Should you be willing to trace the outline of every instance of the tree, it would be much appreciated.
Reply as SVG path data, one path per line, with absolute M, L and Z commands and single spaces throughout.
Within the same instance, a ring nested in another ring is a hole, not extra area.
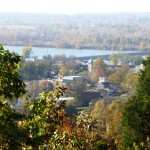
M 18 69 L 20 65 L 21 57 L 16 55 L 15 53 L 10 53 L 9 50 L 4 50 L 3 46 L 1 44 L 0 47 L 0 96 L 4 96 L 11 99 L 14 97 L 19 97 L 20 95 L 25 93 L 25 86 L 24 82 L 20 79 L 20 77 L 18 73 Z
M 143 56 L 137 55 L 135 56 L 131 56 L 131 60 L 130 60 L 132 65 L 140 65 L 141 63 L 143 58 L 141 57 Z
M 113 83 L 119 86 L 122 80 L 120 75 L 117 73 L 112 73 L 108 78 L 109 82 Z
M 22 66 L 19 71 L 23 80 L 34 80 L 44 78 L 48 78 L 52 77 L 51 74 L 52 66 L 51 62 L 47 61 L 45 61 L 41 60 L 43 61 L 33 62 L 24 62 L 22 65 Z
M 36 70 L 35 68 L 36 74 L 36 78 L 39 79 L 46 78 L 50 78 L 51 77 L 52 63 L 47 61 L 40 61 L 36 63 L 35 62 Z
M 101 70 L 105 71 L 106 69 L 106 65 L 103 59 L 104 58 L 99 57 L 94 61 L 93 66 L 93 70 L 94 70 L 103 71 Z
M 63 60 L 67 59 L 66 58 L 66 55 L 64 54 L 56 54 L 58 55 L 54 55 L 53 58 L 53 59 L 58 61 Z
M 26 84 L 26 89 L 27 91 L 26 96 L 29 100 L 33 100 L 37 99 L 38 96 L 39 98 L 39 94 L 45 91 L 46 92 L 50 91 L 51 89 L 51 92 L 54 88 L 52 83 L 47 80 L 33 80 L 29 82 Z
M 138 145 L 136 146 L 140 147 L 143 145 L 143 148 L 140 149 L 148 148 L 148 144 L 150 136 L 150 92 L 150 57 L 147 57 L 147 59 L 143 61 L 144 68 L 140 73 L 137 85 L 137 88 L 134 94 L 133 95 L 126 104 L 124 109 L 123 112 L 123 124 L 124 130 L 123 134 L 124 140 L 124 149 L 133 148 L 133 145 Z
M 1 44 L 0 47 L 0 128 L 2 129 L 0 132 L 0 147 L 3 149 L 13 149 L 15 147 L 14 146 L 18 149 L 21 145 L 21 139 L 25 134 L 26 133 L 22 130 L 19 130 L 16 125 L 16 121 L 21 119 L 22 117 L 22 115 L 21 114 L 17 114 L 8 103 L 12 101 L 14 101 L 23 94 L 25 93 L 25 86 L 24 82 L 20 79 L 20 77 L 18 73 L 18 69 L 20 65 L 21 57 L 16 55 L 15 53 L 10 53 L 9 50 L 4 50 L 3 46 Z M 17 139 L 17 136 L 21 136 L 19 137 Z M 7 145 L 10 145 L 9 148 L 8 147 Z
M 40 82 L 39 80 L 39 85 L 42 90 L 48 92 L 49 91 L 53 91 L 54 90 L 54 86 L 53 83 L 47 80 L 41 80 Z
M 128 64 L 130 63 L 130 56 L 127 54 L 119 54 L 118 56 L 118 60 L 121 65 Z
M 73 75 L 77 74 L 78 70 L 79 64 L 74 61 L 75 60 L 67 59 L 69 60 L 62 61 L 60 65 L 59 64 L 60 67 L 59 76 L 64 77 L 62 76 Z
M 97 131 L 99 135 L 101 138 L 102 143 L 106 143 L 104 144 L 107 145 L 107 149 L 121 149 L 122 141 L 122 128 L 121 124 L 122 116 L 122 110 L 124 105 L 126 101 L 124 100 L 115 100 L 111 102 L 107 103 L 103 100 L 98 100 L 94 105 L 92 108 L 91 114 L 94 119 L 95 117 L 96 123 Z
M 122 147 L 122 127 L 121 123 L 122 119 L 122 111 L 123 107 L 125 104 L 126 100 L 115 100 L 109 104 L 108 105 L 106 108 L 106 132 L 104 133 L 104 137 L 103 137 L 106 141 L 110 148 L 111 149 L 121 149 Z
M 97 122 L 96 125 L 98 127 L 98 131 L 100 134 L 105 131 L 106 127 L 106 120 L 105 109 L 105 105 L 104 100 L 99 100 L 97 101 L 96 101 L 92 109 L 91 113 L 93 118 L 95 118 Z
M 91 76 L 91 80 L 96 83 L 97 82 L 98 82 L 99 77 L 103 77 L 106 76 L 106 71 L 107 73 L 106 66 L 106 65 L 103 59 L 104 58 L 99 57 L 98 56 L 94 62 L 93 61 L 93 66 Z
M 135 91 L 138 78 L 138 74 L 130 71 L 131 72 L 129 72 L 126 74 L 122 83 L 122 85 L 125 91 L 126 89 L 130 94 L 134 92 Z
M 87 90 L 88 89 L 86 81 L 75 81 L 77 82 L 69 83 L 65 86 L 67 87 L 66 94 L 75 98 L 75 100 L 78 100 L 80 96 L 80 93 Z
M 23 63 L 19 71 L 21 76 L 23 80 L 30 80 L 28 81 L 37 79 L 37 75 L 39 75 L 35 72 L 37 72 L 36 69 L 37 71 L 37 67 L 35 63 L 33 62 L 27 62 Z
M 23 59 L 28 58 L 32 57 L 31 56 L 32 48 L 30 47 L 26 47 L 24 48 L 23 49 L 23 56 L 22 54 L 23 58 Z
M 70 101 L 66 101 L 66 108 L 65 108 L 67 115 L 71 115 L 69 116 L 73 115 L 77 115 L 77 112 L 78 114 L 76 107 L 77 109 L 77 101 L 75 100 L 68 100 Z
M 113 65 L 116 65 L 118 63 L 118 59 L 116 54 L 112 53 L 110 56 L 110 60 Z
M 119 68 L 118 68 L 117 72 L 120 76 L 123 81 L 124 76 L 127 74 L 130 69 L 130 66 L 128 65 L 123 65 Z
M 48 54 L 49 55 L 44 55 L 43 58 L 43 60 L 51 61 L 52 59 L 52 55 Z

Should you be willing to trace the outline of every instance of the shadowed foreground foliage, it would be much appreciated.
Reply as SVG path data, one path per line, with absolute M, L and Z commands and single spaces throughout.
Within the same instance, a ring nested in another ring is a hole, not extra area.
M 55 92 L 43 93 L 40 99 L 34 101 L 34 103 L 28 106 L 29 110 L 28 109 L 28 114 L 19 114 L 6 103 L 1 106 L 0 117 L 0 128 L 4 130 L 0 130 L 0 147 L 3 149 L 20 149 L 24 148 L 29 149 L 61 149 L 80 149 L 94 149 L 96 142 L 96 134 L 94 130 L 94 125 L 95 123 L 87 112 L 81 112 L 78 116 L 73 118 L 69 118 L 65 112 L 65 102 L 60 102 L 56 100 L 62 93 L 64 89 L 58 88 Z
M 130 148 L 128 149 L 130 149 L 134 147 L 135 150 L 137 146 L 140 149 L 149 149 L 150 147 L 150 57 L 147 57 L 147 59 L 143 61 L 144 68 L 140 73 L 136 91 L 135 92 L 126 105 L 125 105 L 123 113 L 123 125 L 124 129 L 123 131 L 124 145 L 124 149 Z
M 25 85 L 19 76 L 17 71 L 20 60 L 20 57 L 6 50 L 6 52 L 0 44 L 0 107 L 0 149 L 10 149 L 8 150 L 17 149 L 38 149 L 42 150 L 47 149 L 56 150 L 69 150 L 96 149 L 96 138 L 97 138 L 94 125 L 95 122 L 87 112 L 81 112 L 78 116 L 74 117 L 68 117 L 65 111 L 65 106 L 66 106 L 64 101 L 59 101 L 59 97 L 63 95 L 65 89 L 58 87 L 54 92 L 42 93 L 40 98 L 35 100 L 31 103 L 27 103 L 26 114 L 20 114 L 15 110 L 15 106 L 11 102 L 15 100 L 20 96 L 25 93 Z
M 8 98 L 12 99 L 14 97 L 19 97 L 21 93 L 24 94 L 25 92 L 25 85 L 23 81 L 21 80 L 17 70 L 19 70 L 18 69 L 20 65 L 21 57 L 16 55 L 15 53 L 10 53 L 9 50 L 4 50 L 3 46 L 1 44 L 0 47 L 0 95 L 2 95 Z

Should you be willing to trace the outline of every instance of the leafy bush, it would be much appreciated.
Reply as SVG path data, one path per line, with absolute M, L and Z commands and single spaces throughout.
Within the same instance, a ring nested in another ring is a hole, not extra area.
M 59 87 L 53 92 L 43 92 L 40 98 L 33 101 L 33 103 L 27 103 L 28 110 L 26 114 L 22 114 L 18 113 L 15 109 L 9 102 L 14 100 L 18 97 L 25 93 L 25 84 L 21 81 L 17 71 L 18 66 L 20 61 L 20 57 L 14 54 L 4 50 L 2 46 L 0 46 L 0 108 L 0 130 L 0 145 L 0 149 L 10 149 L 8 150 L 17 149 L 38 149 L 42 150 L 47 149 L 56 150 L 71 150 L 87 150 L 94 149 L 96 145 L 96 133 L 94 127 L 95 122 L 87 112 L 81 112 L 78 116 L 74 117 L 68 117 L 65 111 L 66 105 L 64 101 L 58 101 L 59 97 L 64 94 L 65 89 Z

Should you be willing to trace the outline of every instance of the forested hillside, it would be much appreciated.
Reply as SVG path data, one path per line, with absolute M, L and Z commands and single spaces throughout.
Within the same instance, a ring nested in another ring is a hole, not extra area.
M 116 50 L 146 50 L 150 48 L 150 39 L 149 35 L 150 31 L 150 17 L 149 13 L 134 14 L 126 13 L 119 14 L 115 13 L 110 15 L 111 14 L 99 15 L 75 15 L 75 16 L 36 14 L 1 13 L 0 16 L 1 23 L 0 24 L 0 41 L 6 45 L 19 45 L 23 46 L 27 45 L 32 44 L 32 46 L 44 46 L 62 48 L 77 48 L 82 49 L 86 48 L 93 49 L 103 49 L 107 50 L 111 49 Z

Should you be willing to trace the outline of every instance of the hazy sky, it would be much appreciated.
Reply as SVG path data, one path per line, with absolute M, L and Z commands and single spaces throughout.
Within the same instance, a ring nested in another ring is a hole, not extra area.
M 63 13 L 67 14 L 82 13 L 101 13 L 120 12 L 150 12 L 150 0 L 0 0 L 0 11 L 3 12 L 17 12 L 46 13 L 55 13 L 59 14 Z

